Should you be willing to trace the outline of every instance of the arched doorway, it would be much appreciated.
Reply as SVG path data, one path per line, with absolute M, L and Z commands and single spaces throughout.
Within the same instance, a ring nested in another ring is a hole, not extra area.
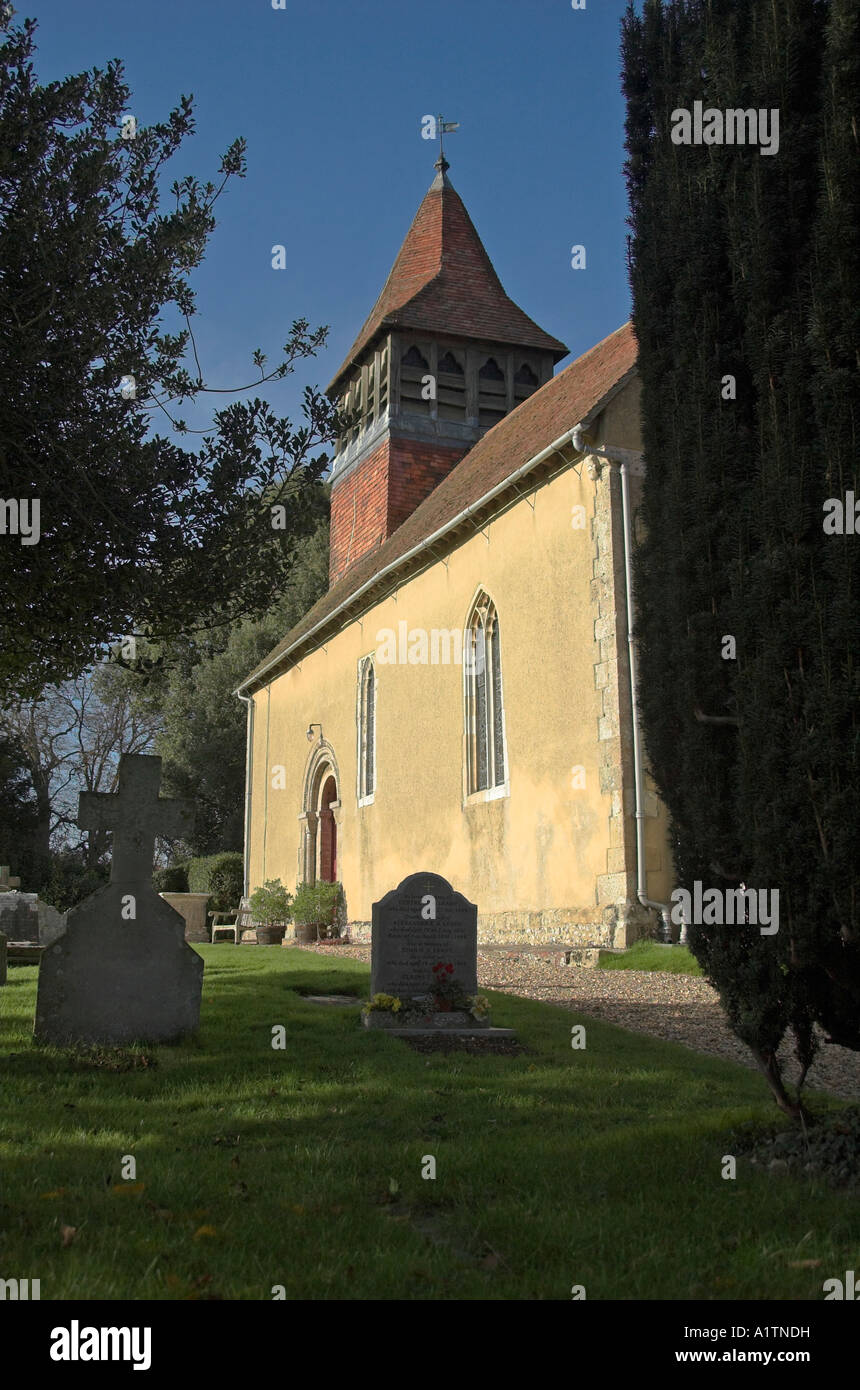
M 332 882 L 337 881 L 337 828 L 331 804 L 338 802 L 336 782 L 334 776 L 329 774 L 321 787 L 319 809 L 319 859 L 318 876 L 321 881 Z
M 336 882 L 338 873 L 338 819 L 340 808 L 339 791 L 339 772 L 333 750 L 327 742 L 321 738 L 309 756 L 304 783 L 302 812 L 300 818 L 303 828 L 302 844 L 300 850 L 300 879 L 311 884 L 318 880 Z

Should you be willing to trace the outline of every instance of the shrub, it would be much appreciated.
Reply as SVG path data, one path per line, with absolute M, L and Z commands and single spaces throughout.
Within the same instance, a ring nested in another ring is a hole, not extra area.
M 61 912 L 66 912 L 102 887 L 108 881 L 109 871 L 107 866 L 88 867 L 72 852 L 65 851 L 53 856 L 47 881 L 40 893 L 41 898 Z
M 212 855 L 192 858 L 188 864 L 188 891 L 211 894 L 209 909 L 214 912 L 227 912 L 237 907 L 243 895 L 244 883 L 244 856 L 240 851 L 227 851 Z
M 180 893 L 189 891 L 188 876 L 188 864 L 186 860 L 155 870 L 153 874 L 153 884 L 156 892 L 165 892 Z

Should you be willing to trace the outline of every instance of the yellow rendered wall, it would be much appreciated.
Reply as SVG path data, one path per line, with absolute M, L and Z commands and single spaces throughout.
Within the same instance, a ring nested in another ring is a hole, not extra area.
M 266 878 L 280 878 L 291 888 L 300 876 L 302 790 L 312 749 L 305 732 L 315 722 L 333 748 L 339 770 L 338 875 L 344 884 L 350 921 L 370 921 L 371 905 L 410 873 L 423 869 L 441 874 L 479 906 L 480 915 L 567 912 L 588 923 L 598 917 L 596 879 L 608 869 L 610 794 L 600 790 L 598 724 L 603 706 L 595 686 L 595 611 L 591 596 L 594 481 L 569 469 L 511 509 L 426 572 L 418 576 L 255 695 L 249 869 L 251 890 Z M 384 664 L 377 654 L 376 785 L 373 804 L 358 807 L 356 713 L 359 659 L 375 651 L 381 630 L 463 628 L 476 591 L 484 589 L 496 604 L 500 625 L 509 795 L 500 799 L 464 798 L 464 712 L 461 666 Z M 652 818 L 647 831 L 665 870 L 664 826 Z M 665 872 L 648 880 L 654 897 L 669 885 Z M 573 767 L 585 770 L 585 788 L 573 787 Z M 572 525 L 579 506 L 585 507 L 585 528 Z M 636 448 L 638 437 L 613 441 Z M 624 829 L 633 835 L 634 819 L 628 814 Z

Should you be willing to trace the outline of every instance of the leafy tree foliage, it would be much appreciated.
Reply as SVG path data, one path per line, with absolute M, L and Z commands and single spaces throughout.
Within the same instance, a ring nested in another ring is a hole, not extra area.
M 763 937 L 756 926 L 692 925 L 691 947 L 719 992 L 733 1029 L 751 1048 L 781 1108 L 798 1115 L 801 1102 L 785 1090 L 776 1051 L 790 1027 L 804 1071 L 814 1056 L 820 1024 L 830 1041 L 860 1049 L 860 908 L 856 849 L 860 600 L 857 537 L 824 532 L 824 503 L 852 491 L 858 500 L 858 141 L 853 105 L 860 80 L 860 12 L 854 0 L 647 0 L 641 14 L 630 4 L 623 28 L 634 321 L 639 344 L 646 475 L 636 567 L 642 714 L 649 760 L 672 819 L 679 885 L 779 890 L 779 932 Z M 672 143 L 672 113 L 697 101 L 706 108 L 780 111 L 779 153 L 763 156 L 755 145 Z M 736 640 L 736 659 L 724 658 L 726 635 Z
M 38 544 L 0 534 L 0 696 L 32 697 L 93 665 L 113 639 L 137 632 L 162 640 L 205 623 L 228 623 L 267 611 L 288 580 L 294 544 L 315 526 L 314 489 L 328 462 L 320 447 L 333 434 L 333 406 L 313 388 L 304 391 L 304 422 L 296 428 L 258 398 L 221 408 L 194 453 L 154 429 L 158 421 L 182 435 L 187 430 L 176 408 L 207 391 L 190 327 L 196 301 L 187 276 L 201 261 L 215 223 L 213 206 L 229 179 L 245 176 L 244 141 L 235 140 L 221 160 L 217 183 L 185 176 L 172 183 L 172 206 L 161 208 L 163 171 L 194 127 L 192 101 L 184 95 L 165 121 L 135 128 L 125 119 L 133 109 L 120 62 L 41 86 L 34 72 L 34 21 L 15 27 L 5 14 L 0 20 L 0 498 L 40 508 Z M 236 390 L 283 378 L 324 343 L 326 332 L 298 318 L 272 371 L 258 348 L 253 379 Z M 271 508 L 284 507 L 276 530 Z M 193 351 L 194 372 L 183 364 Z
M 110 832 L 90 831 L 84 847 L 78 847 L 77 814 L 79 793 L 87 791 L 114 792 L 121 754 L 149 752 L 159 724 L 153 714 L 133 703 L 123 670 L 107 663 L 57 687 L 47 688 L 37 700 L 14 703 L 0 713 L 0 737 L 5 736 L 18 751 L 19 763 L 26 776 L 34 817 L 29 888 L 40 890 L 52 876 L 51 855 L 68 853 L 68 872 L 74 875 L 78 862 L 91 871 L 104 863 Z
M 317 518 L 315 532 L 295 546 L 289 579 L 278 601 L 264 618 L 179 639 L 164 648 L 152 650 L 153 663 L 144 687 L 134 672 L 127 675 L 132 700 L 160 722 L 153 749 L 163 757 L 162 794 L 194 798 L 196 810 L 194 832 L 182 847 L 185 854 L 204 855 L 243 848 L 246 735 L 246 710 L 235 694 L 238 685 L 286 634 L 328 588 L 328 503 L 324 488 L 318 488 L 314 502 Z
M 0 730 L 0 860 L 10 867 L 11 874 L 20 877 L 24 891 L 30 889 L 36 869 L 36 855 L 38 812 L 29 777 L 26 755 L 15 740 L 6 736 Z

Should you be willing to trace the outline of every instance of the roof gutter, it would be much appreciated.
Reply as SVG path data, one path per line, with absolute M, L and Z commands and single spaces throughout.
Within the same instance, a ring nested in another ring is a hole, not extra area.
M 578 431 L 581 437 L 583 423 L 579 423 L 529 459 L 515 471 L 429 536 L 424 538 L 413 548 L 378 571 L 357 590 L 352 593 L 288 649 L 269 662 L 259 671 L 240 685 L 234 693 L 241 698 L 248 686 L 262 681 L 269 671 L 281 663 L 302 644 L 337 617 L 347 606 L 378 585 L 380 581 L 448 535 L 472 515 L 510 487 L 516 481 L 573 440 Z

